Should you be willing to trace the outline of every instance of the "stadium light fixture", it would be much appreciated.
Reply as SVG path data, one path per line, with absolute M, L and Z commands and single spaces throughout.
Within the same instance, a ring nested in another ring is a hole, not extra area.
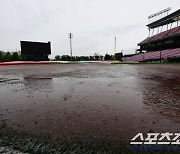
M 148 15 L 148 19 L 150 19 L 154 17 L 162 14 L 167 12 L 171 10 L 171 7 L 167 8 L 163 10 L 149 16 Z

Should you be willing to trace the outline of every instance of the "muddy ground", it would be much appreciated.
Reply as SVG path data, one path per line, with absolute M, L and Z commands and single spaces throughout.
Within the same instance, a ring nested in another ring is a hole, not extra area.
M 73 138 L 88 138 L 111 139 L 120 139 L 124 141 L 128 141 L 132 138 L 139 132 L 179 132 L 180 124 L 180 65 L 157 64 L 137 65 L 123 65 L 101 64 L 55 64 L 51 65 L 36 65 L 0 66 L 0 129 L 10 127 L 17 130 L 34 134 L 48 134 L 54 137 Z

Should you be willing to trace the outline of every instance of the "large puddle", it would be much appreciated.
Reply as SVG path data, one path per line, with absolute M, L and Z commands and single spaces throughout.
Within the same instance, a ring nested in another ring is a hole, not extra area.
M 70 138 L 92 137 L 93 138 L 108 138 L 128 140 L 133 137 L 139 132 L 178 132 L 180 127 L 180 84 L 179 80 L 180 74 L 180 66 L 156 65 L 121 65 L 99 64 L 80 64 L 76 65 L 65 64 L 61 65 L 38 65 L 16 66 L 6 66 L 0 67 L 0 129 L 5 126 L 32 133 L 36 133 L 49 134 L 55 136 Z

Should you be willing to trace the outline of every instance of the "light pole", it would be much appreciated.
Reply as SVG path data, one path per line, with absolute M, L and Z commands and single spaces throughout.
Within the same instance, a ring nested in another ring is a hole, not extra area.
M 69 33 L 70 43 L 70 49 L 71 61 L 72 59 L 72 42 L 73 34 L 71 33 Z

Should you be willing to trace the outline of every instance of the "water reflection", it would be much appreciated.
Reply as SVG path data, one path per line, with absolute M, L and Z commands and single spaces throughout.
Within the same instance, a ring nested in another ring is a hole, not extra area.
M 46 77 L 41 78 L 31 77 L 24 77 L 24 83 L 23 81 L 26 90 L 28 90 L 30 92 L 52 92 L 53 90 L 53 81 L 51 77 L 45 78 Z

